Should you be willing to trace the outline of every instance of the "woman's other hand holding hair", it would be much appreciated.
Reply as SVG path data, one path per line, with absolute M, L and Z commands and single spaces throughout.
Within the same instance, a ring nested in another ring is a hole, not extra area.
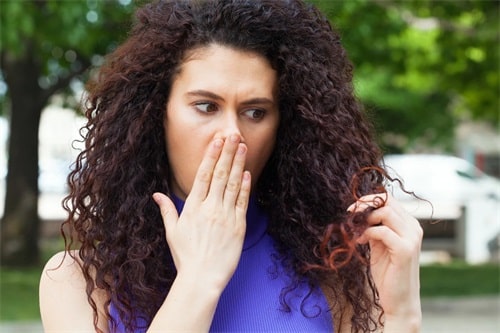
M 419 332 L 422 318 L 420 300 L 419 265 L 419 260 L 423 231 L 418 221 L 407 212 L 390 194 L 384 193 L 364 196 L 347 209 L 351 212 L 360 212 L 370 207 L 375 209 L 368 216 L 368 222 L 369 226 L 356 242 L 370 245 L 370 264 L 372 277 L 378 291 L 381 305 L 384 311 L 384 332 Z

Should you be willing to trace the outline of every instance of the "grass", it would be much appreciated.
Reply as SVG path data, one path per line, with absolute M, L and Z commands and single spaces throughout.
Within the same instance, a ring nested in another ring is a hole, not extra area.
M 421 266 L 421 297 L 456 296 L 500 295 L 500 266 L 496 264 L 470 265 L 459 261 L 455 261 L 450 264 Z M 0 273 L 0 321 L 35 321 L 40 319 L 38 304 L 38 285 L 41 271 L 40 267 L 25 269 L 1 268 Z
M 2 268 L 0 272 L 0 321 L 31 321 L 40 319 L 38 300 L 38 285 L 42 268 L 16 269 L 12 269 Z
M 41 266 L 28 268 L 16 268 L 0 267 L 0 322 L 5 321 L 40 321 L 38 289 L 39 282 L 43 266 Z M 46 262 L 53 254 L 64 248 L 63 240 L 58 238 L 54 240 L 50 239 L 41 242 L 42 262 Z
M 449 264 L 421 266 L 421 293 L 422 297 L 452 296 L 500 295 L 500 265 L 496 264 L 469 265 L 461 261 L 455 261 Z

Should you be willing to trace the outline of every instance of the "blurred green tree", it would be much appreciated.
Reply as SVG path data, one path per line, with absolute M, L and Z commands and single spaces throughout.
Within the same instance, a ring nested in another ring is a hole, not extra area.
M 486 120 L 498 127 L 499 93 L 499 1 L 369 0 L 307 0 L 319 5 L 342 35 L 343 41 L 355 66 L 355 83 L 358 94 L 381 133 L 379 140 L 387 151 L 401 151 L 416 146 L 449 143 L 453 136 L 454 125 L 461 119 L 469 117 Z M 55 93 L 72 97 L 71 83 L 85 78 L 88 67 L 99 65 L 103 55 L 111 50 L 127 33 L 133 9 L 137 5 L 128 0 L 79 0 L 69 1 L 47 0 L 0 0 L 0 64 L 0 96 L 3 82 L 7 85 L 7 95 L 0 98 L 0 103 L 10 117 L 9 162 L 4 216 L 0 224 L 2 264 L 28 265 L 37 261 L 39 222 L 37 212 L 38 184 L 38 128 L 41 111 Z
M 63 1 L 51 0 L 35 1 L 1 0 L 0 4 L 1 42 L 0 48 L 1 78 L 6 82 L 7 90 L 1 105 L 10 119 L 10 134 L 8 152 L 8 168 L 4 214 L 0 225 L 1 239 L 1 264 L 23 266 L 35 264 L 39 261 L 39 235 L 40 223 L 38 215 L 38 131 L 41 113 L 55 93 L 72 97 L 71 84 L 80 79 L 91 65 L 98 65 L 103 55 L 112 49 L 117 42 L 125 36 L 129 28 L 133 4 L 129 0 L 111 1 L 87 0 Z
M 475 119 L 490 122 L 499 129 L 499 76 L 500 2 L 491 0 L 479 1 L 470 0 L 454 1 L 414 0 L 403 1 L 393 0 L 361 0 L 341 1 L 315 0 L 316 4 L 325 12 L 336 28 L 340 31 L 345 45 L 355 66 L 355 83 L 358 95 L 379 128 L 380 141 L 387 151 L 397 151 L 424 146 L 440 145 L 444 147 L 451 147 L 455 125 L 463 119 Z

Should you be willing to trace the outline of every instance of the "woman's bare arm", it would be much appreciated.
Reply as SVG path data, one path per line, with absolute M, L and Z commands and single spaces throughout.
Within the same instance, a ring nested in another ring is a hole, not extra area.
M 40 309 L 42 321 L 45 333 L 86 332 L 95 332 L 93 321 L 93 312 L 87 299 L 86 288 L 86 283 L 78 263 L 68 254 L 64 257 L 64 251 L 56 254 L 48 261 L 43 270 L 40 281 L 39 294 Z M 93 299 L 97 306 L 99 315 L 98 327 L 105 333 L 108 331 L 106 319 L 103 306 L 107 298 L 105 292 L 97 289 L 92 296 Z

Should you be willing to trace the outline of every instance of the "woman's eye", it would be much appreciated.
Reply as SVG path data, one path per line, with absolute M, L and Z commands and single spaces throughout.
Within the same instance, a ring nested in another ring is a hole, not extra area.
M 262 119 L 265 115 L 265 111 L 260 109 L 253 109 L 245 111 L 245 115 L 254 120 L 258 120 Z
M 202 103 L 197 103 L 195 104 L 195 108 L 199 111 L 205 113 L 209 113 L 214 112 L 218 110 L 216 105 L 214 103 L 206 102 L 200 102 Z

